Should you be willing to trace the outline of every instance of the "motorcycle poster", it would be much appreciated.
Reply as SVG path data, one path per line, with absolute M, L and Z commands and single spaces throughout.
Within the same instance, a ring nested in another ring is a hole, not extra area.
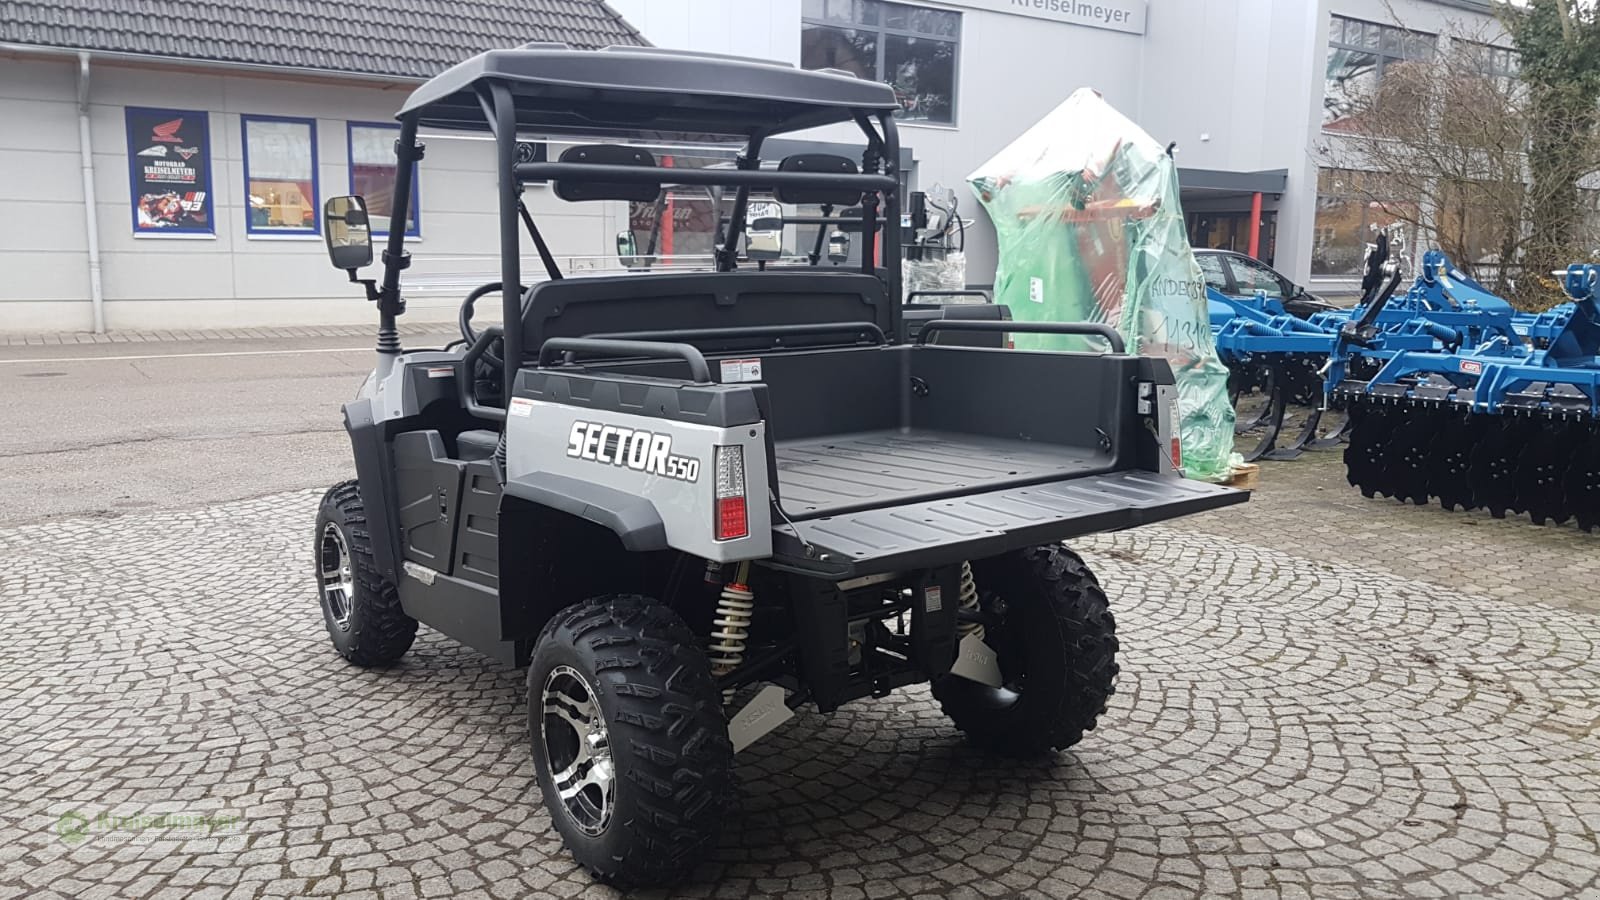
M 126 122 L 130 163 L 133 226 L 135 235 L 214 235 L 208 115 L 202 111 L 126 108 Z

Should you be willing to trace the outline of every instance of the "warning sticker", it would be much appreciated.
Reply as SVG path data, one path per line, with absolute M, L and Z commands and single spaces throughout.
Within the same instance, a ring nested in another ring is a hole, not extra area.
M 924 591 L 924 610 L 928 613 L 934 613 L 942 611 L 942 588 L 938 586 L 928 586 Z
M 1030 277 L 1029 284 L 1029 298 L 1031 302 L 1043 304 L 1044 300 L 1044 282 L 1042 278 L 1036 277 Z
M 532 399 L 520 397 L 515 397 L 511 399 L 508 409 L 508 415 L 518 417 L 530 417 L 533 409 L 534 403 Z
M 720 361 L 721 383 L 759 382 L 762 378 L 761 363 L 760 358 L 749 358 L 747 359 L 731 359 Z
M 454 373 L 453 367 L 432 367 L 427 369 L 427 374 L 430 379 L 439 379 L 452 377 Z
M 1470 360 L 1462 360 L 1459 365 L 1459 369 L 1462 373 L 1471 374 L 1481 374 L 1483 370 L 1483 366 L 1481 362 Z

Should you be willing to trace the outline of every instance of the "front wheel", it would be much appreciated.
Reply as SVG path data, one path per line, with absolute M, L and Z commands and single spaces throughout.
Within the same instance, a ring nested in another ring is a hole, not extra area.
M 357 482 L 348 480 L 329 489 L 321 503 L 316 525 L 316 557 L 319 598 L 326 627 L 336 650 L 349 661 L 364 668 L 395 662 L 412 646 L 419 623 L 403 611 L 395 586 L 377 571 L 365 513 Z
M 554 824 L 572 856 L 599 879 L 623 887 L 663 885 L 685 876 L 714 843 L 720 823 L 735 797 L 731 744 L 718 691 L 708 661 L 691 630 L 674 611 L 649 598 L 632 594 L 596 597 L 559 612 L 541 633 L 530 660 L 527 685 L 528 720 L 538 784 Z
M 986 622 L 984 639 L 996 653 L 1002 684 L 994 688 L 953 674 L 935 682 L 934 693 L 945 712 L 973 743 L 1006 755 L 1027 756 L 1072 746 L 1094 727 L 1114 689 L 1118 643 L 1108 601 L 1095 576 L 1077 555 L 1056 544 L 1017 551 L 971 564 Z

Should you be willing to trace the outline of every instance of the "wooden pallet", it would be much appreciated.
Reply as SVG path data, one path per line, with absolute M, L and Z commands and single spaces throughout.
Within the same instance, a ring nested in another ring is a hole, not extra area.
M 1255 463 L 1243 463 L 1232 468 L 1230 472 L 1230 476 L 1226 484 L 1229 486 L 1245 490 L 1254 490 L 1258 487 L 1259 465 Z

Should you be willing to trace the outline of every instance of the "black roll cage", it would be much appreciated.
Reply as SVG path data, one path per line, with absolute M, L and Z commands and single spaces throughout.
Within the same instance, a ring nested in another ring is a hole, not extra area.
M 731 187 L 737 191 L 726 234 L 716 252 L 717 272 L 737 269 L 737 253 L 751 190 L 806 189 L 861 190 L 861 271 L 884 280 L 890 298 L 899 297 L 900 230 L 894 220 L 899 208 L 899 138 L 891 109 L 850 109 L 850 118 L 867 138 L 859 174 L 762 170 L 760 152 L 768 131 L 757 127 L 745 131 L 746 142 L 734 169 L 700 169 L 556 162 L 517 162 L 518 112 L 510 85 L 503 81 L 485 79 L 473 87 L 496 148 L 502 285 L 522 285 L 519 221 L 523 223 L 553 281 L 563 277 L 521 198 L 525 183 L 543 179 L 619 184 L 680 184 Z M 380 314 L 379 353 L 401 352 L 394 318 L 405 311 L 399 284 L 400 272 L 410 265 L 403 227 L 391 227 L 383 257 L 384 269 L 381 287 L 376 296 Z M 390 222 L 407 221 L 414 167 L 426 150 L 415 138 L 428 110 L 424 107 L 407 110 L 400 115 L 400 133 L 395 146 L 397 164 Z M 524 359 L 523 329 L 512 325 L 522 320 L 522 297 L 518 290 L 502 290 L 502 312 L 505 367 L 502 397 L 512 397 L 519 360 Z M 883 268 L 876 265 L 881 208 L 883 221 Z M 893 334 L 899 332 L 899 302 L 891 302 Z

